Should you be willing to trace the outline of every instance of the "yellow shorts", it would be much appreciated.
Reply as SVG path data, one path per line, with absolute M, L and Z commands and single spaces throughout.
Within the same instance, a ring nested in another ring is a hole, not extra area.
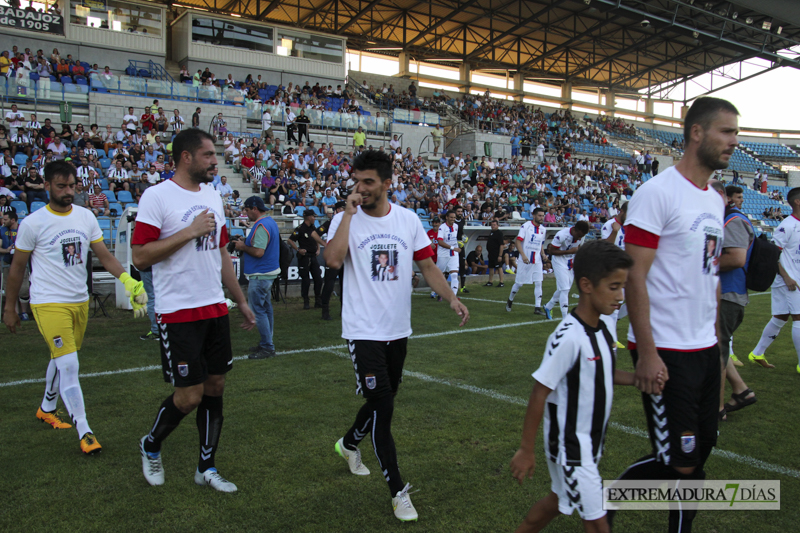
M 52 358 L 56 358 L 73 352 L 77 352 L 81 347 L 88 321 L 89 301 L 81 303 L 61 303 L 31 304 L 31 309 L 39 329 L 48 345 Z

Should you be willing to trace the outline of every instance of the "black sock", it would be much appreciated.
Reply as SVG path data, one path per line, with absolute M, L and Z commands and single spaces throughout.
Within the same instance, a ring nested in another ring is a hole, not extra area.
M 466 276 L 462 276 L 464 275 L 460 276 L 461 288 L 465 287 L 466 283 Z
M 204 395 L 197 409 L 196 420 L 199 434 L 200 448 L 198 467 L 199 472 L 205 472 L 206 470 L 215 466 L 215 454 L 217 449 L 224 417 L 223 416 L 223 398 L 220 396 L 210 396 Z
M 144 443 L 145 452 L 156 453 L 160 451 L 163 440 L 179 425 L 181 421 L 186 415 L 177 408 L 173 401 L 173 394 L 165 399 L 160 408 L 152 428 Z
M 373 444 L 381 469 L 388 484 L 392 497 L 405 487 L 399 472 L 395 444 L 391 432 L 391 422 L 393 414 L 394 395 L 387 395 L 380 398 L 368 399 L 367 404 L 372 411 L 373 422 L 372 427 L 372 436 Z
M 669 511 L 669 533 L 690 533 L 692 528 L 693 521 L 697 513 L 697 509 L 687 509 L 685 510 L 677 510 Z M 690 474 L 681 474 L 675 471 L 677 478 L 683 480 L 691 480 L 700 481 L 705 479 L 705 471 L 698 467 Z
M 369 404 L 365 402 L 359 411 L 353 425 L 344 436 L 343 443 L 346 448 L 354 451 L 366 435 L 371 431 L 372 419 L 372 415 L 373 411 Z
M 626 481 L 637 480 L 662 479 L 671 479 L 677 474 L 674 470 L 664 465 L 656 460 L 655 455 L 651 454 L 640 458 L 620 475 L 617 479 Z M 613 526 L 616 510 L 609 510 L 606 516 L 609 527 Z

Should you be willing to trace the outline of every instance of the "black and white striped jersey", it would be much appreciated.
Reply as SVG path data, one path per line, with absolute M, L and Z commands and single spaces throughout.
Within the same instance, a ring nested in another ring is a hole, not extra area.
M 615 340 L 602 319 L 595 329 L 584 322 L 572 311 L 558 326 L 548 339 L 543 362 L 533 375 L 538 382 L 552 390 L 546 400 L 543 429 L 545 450 L 551 460 L 560 465 L 587 466 L 598 462 L 602 454 L 603 445 L 613 398 L 613 381 L 616 359 Z

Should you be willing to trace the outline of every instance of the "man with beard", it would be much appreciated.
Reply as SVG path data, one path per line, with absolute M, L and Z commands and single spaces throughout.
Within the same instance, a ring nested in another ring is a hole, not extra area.
M 633 261 L 626 288 L 630 319 L 628 339 L 635 367 L 635 385 L 641 390 L 653 453 L 635 462 L 620 478 L 624 480 L 666 479 L 699 481 L 705 478 L 704 465 L 716 443 L 720 386 L 720 350 L 716 327 L 719 292 L 719 258 L 724 227 L 725 201 L 707 184 L 713 172 L 727 167 L 737 145 L 738 111 L 729 101 L 705 96 L 695 101 L 685 117 L 685 154 L 679 163 L 644 183 L 631 198 L 625 223 L 625 247 Z M 683 509 L 669 512 L 669 532 L 689 532 L 697 510 Z
M 9 275 L 3 320 L 11 333 L 15 333 L 21 321 L 15 309 L 28 260 L 32 262 L 30 305 L 39 329 L 48 346 L 51 358 L 47 369 L 45 395 L 35 417 L 57 429 L 73 427 L 60 419 L 56 410 L 59 393 L 77 430 L 82 453 L 93 454 L 101 452 L 101 447 L 88 424 L 79 375 L 78 351 L 81 347 L 88 320 L 89 296 L 87 285 L 87 260 L 81 259 L 88 249 L 92 250 L 105 269 L 123 283 L 130 296 L 136 318 L 144 315 L 144 305 L 147 300 L 142 283 L 134 281 L 104 244 L 102 230 L 90 210 L 72 207 L 76 183 L 75 169 L 69 162 L 57 161 L 45 165 L 45 189 L 50 195 L 49 204 L 26 217 L 19 227 L 15 244 L 15 251 Z
M 174 386 L 174 392 L 161 404 L 150 432 L 139 441 L 144 477 L 150 485 L 164 485 L 165 479 L 160 451 L 162 443 L 186 415 L 197 409 L 197 424 L 200 441 L 199 463 L 193 478 L 196 484 L 209 486 L 221 492 L 235 492 L 238 488 L 220 475 L 215 467 L 215 457 L 223 421 L 223 396 L 226 374 L 233 367 L 228 312 L 222 285 L 228 288 L 244 316 L 243 329 L 254 328 L 255 318 L 238 283 L 230 256 L 226 249 L 228 239 L 222 199 L 210 184 L 213 180 L 212 172 L 217 164 L 213 137 L 200 129 L 190 128 L 178 133 L 172 143 L 176 169 L 173 179 L 146 190 L 142 196 L 131 246 L 134 264 L 140 270 L 152 266 L 154 287 L 161 342 L 163 377 Z

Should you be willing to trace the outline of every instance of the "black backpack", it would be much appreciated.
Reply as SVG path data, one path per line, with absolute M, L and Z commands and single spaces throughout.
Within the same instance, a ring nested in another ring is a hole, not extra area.
M 280 248 L 279 263 L 281 271 L 280 277 L 284 280 L 288 280 L 288 270 L 291 263 L 295 255 L 294 249 L 287 244 L 285 240 L 281 239 L 280 242 Z
M 766 291 L 771 286 L 779 272 L 778 265 L 781 252 L 781 249 L 773 243 L 769 241 L 765 234 L 762 234 L 753 240 L 750 258 L 746 270 L 746 285 L 749 290 L 761 292 Z

